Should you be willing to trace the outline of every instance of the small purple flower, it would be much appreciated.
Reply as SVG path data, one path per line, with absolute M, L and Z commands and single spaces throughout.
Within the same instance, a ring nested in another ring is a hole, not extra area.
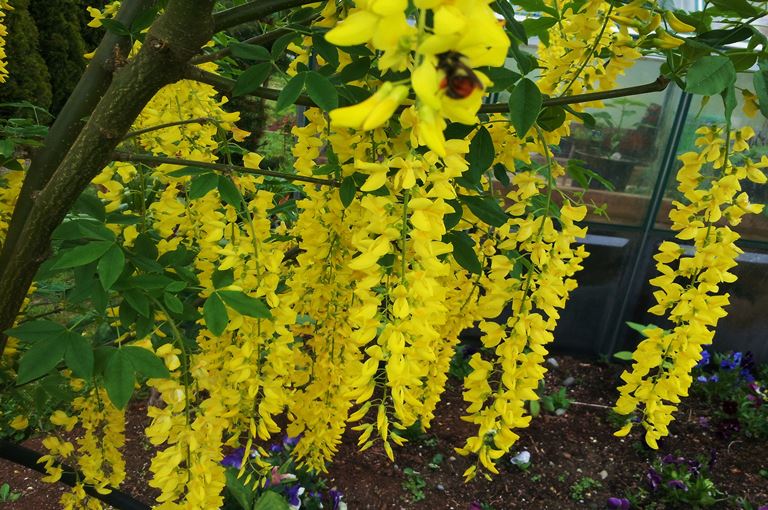
M 226 467 L 232 467 L 237 469 L 241 468 L 243 456 L 245 452 L 245 448 L 238 448 L 228 455 L 222 459 L 221 464 Z
M 612 509 L 625 510 L 630 510 L 630 503 L 628 499 L 622 498 L 610 497 L 607 501 L 608 507 Z
M 696 366 L 700 368 L 709 365 L 709 364 L 711 360 L 711 355 L 708 350 L 703 350 L 702 353 L 702 357 L 700 361 L 698 362 Z
M 297 509 L 300 508 L 301 504 L 300 496 L 304 493 L 305 489 L 298 484 L 287 487 L 286 494 L 289 504 Z
M 708 379 L 705 375 L 701 375 L 697 377 L 697 381 L 702 383 L 706 383 L 708 380 Z
M 283 440 L 283 446 L 287 448 L 291 448 L 295 447 L 298 443 L 301 437 L 301 434 L 297 435 L 299 436 L 294 437 L 290 437 L 286 435 L 284 439 Z
M 280 453 L 282 450 L 282 446 L 279 444 L 274 444 L 270 446 L 269 451 L 272 453 Z
M 745 368 L 742 368 L 740 372 L 740 377 L 745 381 L 748 383 L 751 383 L 755 381 L 755 378 L 749 370 Z
M 667 481 L 667 486 L 675 489 L 687 491 L 688 489 L 684 482 L 680 480 L 672 480 L 668 482 Z
M 650 486 L 653 491 L 656 491 L 659 487 L 661 485 L 662 479 L 659 473 L 653 468 L 649 468 L 647 475 L 647 479 Z
M 482 509 L 481 505 L 477 502 L 472 502 L 469 507 L 469 510 L 482 510 Z
M 719 377 L 717 374 L 713 374 L 709 379 L 709 382 L 717 382 L 719 381 Z
M 666 454 L 662 459 L 662 463 L 667 464 L 672 464 L 677 462 L 677 458 L 670 454 Z
M 689 472 L 695 476 L 698 476 L 700 471 L 701 465 L 700 461 L 694 460 L 688 460 L 688 464 Z
M 342 492 L 335 489 L 329 489 L 328 495 L 330 499 L 333 504 L 332 510 L 338 510 L 340 504 L 343 496 Z

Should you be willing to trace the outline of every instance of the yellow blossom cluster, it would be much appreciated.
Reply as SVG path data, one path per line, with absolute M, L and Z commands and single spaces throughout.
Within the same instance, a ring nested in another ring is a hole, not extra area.
M 7 36 L 7 28 L 4 22 L 5 12 L 14 9 L 7 0 L 1 0 L 0 3 L 0 83 L 5 82 L 8 76 L 5 47 L 5 39 Z
M 701 358 L 702 346 L 711 343 L 717 323 L 726 313 L 724 308 L 729 302 L 729 294 L 721 292 L 721 285 L 736 281 L 736 276 L 731 271 L 737 264 L 736 259 L 743 251 L 734 244 L 741 236 L 731 228 L 738 225 L 745 214 L 762 212 L 763 205 L 750 203 L 748 195 L 741 191 L 741 181 L 747 179 L 759 183 L 766 183 L 766 176 L 760 169 L 768 166 L 767 157 L 757 163 L 738 156 L 749 148 L 747 142 L 755 134 L 750 126 L 734 131 L 705 126 L 698 129 L 696 144 L 700 151 L 684 153 L 679 158 L 683 164 L 677 175 L 678 188 L 684 199 L 674 202 L 670 217 L 677 239 L 692 244 L 692 252 L 688 252 L 679 242 L 664 241 L 654 257 L 660 275 L 650 281 L 658 290 L 653 293 L 656 303 L 649 312 L 669 319 L 673 326 L 668 330 L 651 326 L 643 331 L 645 338 L 638 346 L 633 355 L 634 364 L 620 376 L 625 384 L 619 388 L 621 395 L 614 408 L 619 414 L 630 415 L 640 409 L 647 444 L 656 449 L 658 439 L 668 434 L 668 427 L 680 398 L 686 396 L 692 380 L 691 371 Z M 631 420 L 616 435 L 627 435 L 634 424 Z
M 333 126 L 369 130 L 383 125 L 406 99 L 411 88 L 416 95 L 415 114 L 412 119 L 415 143 L 427 147 L 441 157 L 446 156 L 444 132 L 447 120 L 474 125 L 485 86 L 491 83 L 484 74 L 471 69 L 483 66 L 500 66 L 504 64 L 509 41 L 487 0 L 416 0 L 413 4 L 416 10 L 409 19 L 407 0 L 366 0 L 358 2 L 335 27 L 326 34 L 327 41 L 341 47 L 367 43 L 382 53 L 377 62 L 380 70 L 410 71 L 410 87 L 400 82 L 384 82 L 372 96 L 359 104 L 334 110 L 331 114 Z M 428 16 L 432 21 L 429 27 L 426 21 Z
M 86 494 L 84 487 L 88 486 L 103 494 L 109 493 L 111 487 L 117 487 L 125 478 L 125 461 L 120 451 L 124 443 L 124 412 L 115 408 L 103 388 L 93 388 L 72 401 L 72 416 L 58 409 L 50 417 L 51 423 L 67 432 L 72 432 L 75 426 L 79 425 L 79 436 L 74 443 L 53 435 L 46 437 L 43 441 L 43 446 L 48 450 L 48 454 L 41 457 L 38 462 L 44 464 L 44 468 L 48 474 L 42 480 L 49 482 L 57 482 L 63 474 L 62 462 L 79 468 L 77 484 L 69 491 L 62 494 L 60 501 L 63 508 L 70 510 L 84 508 L 99 510 L 103 508 L 99 500 Z M 83 387 L 83 381 L 73 379 L 72 384 L 74 388 Z

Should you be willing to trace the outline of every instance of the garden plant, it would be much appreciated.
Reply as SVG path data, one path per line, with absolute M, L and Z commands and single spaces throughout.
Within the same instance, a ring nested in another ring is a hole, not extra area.
M 734 109 L 768 117 L 768 38 L 752 24 L 767 14 L 765 1 L 709 0 L 697 11 L 676 10 L 659 0 L 328 0 L 127 0 L 89 7 L 92 27 L 104 36 L 67 98 L 55 93 L 53 121 L 27 102 L 5 103 L 0 148 L 0 380 L 3 447 L 41 431 L 46 452 L 37 460 L 48 481 L 72 485 L 60 499 L 63 508 L 101 508 L 125 479 L 124 414 L 132 399 L 149 399 L 147 439 L 155 449 L 146 483 L 157 490 L 156 509 L 281 508 L 345 507 L 340 492 L 292 477 L 326 472 L 347 428 L 357 432 L 361 450 L 380 446 L 390 460 L 414 432 L 429 429 L 450 372 L 463 374 L 464 419 L 476 428 L 457 452 L 474 460 L 463 477 L 492 476 L 540 407 L 563 414 L 570 404 L 564 389 L 535 406 L 554 330 L 588 252 L 577 240 L 588 233 L 581 222 L 592 205 L 557 186 L 566 173 L 585 189 L 601 175 L 558 159 L 558 146 L 576 124 L 595 125 L 587 109 L 603 108 L 603 100 L 674 88 L 723 103 L 726 122 L 697 130 L 696 151 L 680 155 L 676 200 L 670 215 L 677 240 L 660 244 L 653 286 L 658 324 L 644 327 L 615 404 L 618 437 L 638 432 L 649 448 L 657 448 L 695 377 L 709 377 L 701 359 L 730 300 L 721 287 L 735 280 L 739 222 L 763 209 L 741 189 L 744 182 L 765 183 L 768 160 L 747 157 L 753 128 L 731 126 Z M 274 115 L 288 115 L 282 138 L 264 146 L 290 148 L 290 158 L 258 150 L 248 108 L 265 104 Z M 660 76 L 620 89 L 616 79 L 649 54 L 663 58 Z M 766 435 L 765 422 L 750 424 L 751 405 L 766 394 L 753 387 L 738 394 L 739 417 L 753 435 Z M 481 346 L 461 368 L 451 366 L 463 329 L 479 327 Z M 699 473 L 669 471 L 694 464 L 674 459 L 654 466 L 656 475 L 701 485 Z M 407 487 L 414 501 L 424 497 L 422 473 L 409 467 Z M 575 502 L 601 483 L 586 476 L 571 492 Z M 27 2 L 0 0 L 3 16 L 21 16 Z M 702 502 L 720 497 L 712 487 L 695 485 Z M 753 75 L 751 88 L 736 87 L 739 72 Z M 0 80 L 13 80 L 2 63 Z

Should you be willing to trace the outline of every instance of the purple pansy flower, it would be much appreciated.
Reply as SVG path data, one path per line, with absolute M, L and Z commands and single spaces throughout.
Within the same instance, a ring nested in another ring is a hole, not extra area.
M 650 486 L 653 491 L 658 489 L 662 481 L 660 474 L 653 468 L 649 468 L 647 475 L 647 479 Z
M 328 493 L 329 497 L 333 504 L 332 510 L 338 510 L 343 496 L 342 492 L 335 489 L 331 489 Z
M 700 361 L 698 362 L 696 366 L 700 368 L 709 365 L 711 358 L 709 351 L 703 349 L 702 353 L 702 357 Z
M 228 455 L 227 455 L 222 459 L 221 464 L 226 467 L 232 467 L 237 469 L 241 468 L 243 456 L 245 452 L 245 448 L 238 448 Z
M 608 507 L 612 509 L 625 510 L 630 510 L 630 503 L 628 499 L 622 498 L 610 497 L 607 501 Z
M 289 504 L 294 510 L 298 510 L 301 506 L 301 501 L 300 497 L 306 489 L 298 484 L 296 484 L 288 487 L 286 491 L 286 495 Z
M 668 482 L 667 481 L 667 486 L 675 489 L 687 491 L 688 489 L 684 482 L 680 480 L 672 480 Z

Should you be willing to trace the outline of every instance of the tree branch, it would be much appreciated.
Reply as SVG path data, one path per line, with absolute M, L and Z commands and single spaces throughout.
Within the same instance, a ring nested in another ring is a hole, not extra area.
M 653 82 L 641 85 L 604 91 L 545 99 L 541 105 L 545 107 L 583 103 L 607 99 L 637 95 L 664 90 L 670 82 L 668 78 L 660 76 Z M 235 84 L 234 80 L 195 67 L 190 65 L 185 75 L 189 79 L 210 85 L 217 89 L 221 93 L 231 97 L 232 91 Z M 509 111 L 509 103 L 482 104 L 478 113 L 505 113 Z M 264 87 L 261 87 L 248 94 L 270 100 L 276 100 L 281 91 Z M 296 99 L 295 104 L 312 107 L 317 105 L 307 96 L 302 94 Z M 407 106 L 401 106 L 398 110 L 399 112 Z
M 252 37 L 241 42 L 241 44 L 250 44 L 258 46 L 265 46 L 275 41 L 284 35 L 294 32 L 293 28 L 284 27 Z M 190 63 L 196 65 L 203 63 L 215 61 L 228 56 L 232 54 L 232 47 L 228 46 L 220 50 L 203 55 L 199 55 L 191 59 Z M 318 18 L 315 13 L 307 18 L 297 22 L 301 25 L 311 22 Z
M 213 22 L 211 14 L 215 0 L 169 0 L 164 14 L 152 25 L 138 54 L 115 74 L 111 83 L 72 145 L 68 149 L 47 183 L 37 194 L 18 236 L 19 242 L 6 246 L 6 264 L 0 267 L 0 354 L 8 338 L 1 332 L 12 326 L 36 272 L 49 251 L 52 232 L 61 222 L 73 204 L 91 181 L 111 159 L 112 153 L 146 105 L 162 87 L 182 79 L 189 61 L 212 36 Z
M 131 38 L 107 31 L 90 62 L 63 108 L 51 127 L 41 147 L 34 153 L 20 192 L 0 255 L 0 273 L 7 264 L 16 244 L 20 239 L 20 234 L 34 202 L 34 197 L 47 183 L 82 130 L 86 119 L 94 109 L 111 83 L 118 61 L 126 58 L 131 48 Z M 115 19 L 125 26 L 130 26 L 138 15 L 154 4 L 156 0 L 139 0 L 123 3 Z
M 42 455 L 35 451 L 6 440 L 0 440 L 0 457 L 16 464 L 41 473 L 48 475 L 41 461 Z M 92 487 L 85 484 L 84 489 L 87 494 L 121 510 L 150 510 L 149 506 L 125 493 L 110 487 L 110 492 L 106 494 L 99 493 Z M 59 464 L 63 471 L 60 482 L 73 487 L 85 477 L 80 472 L 71 467 L 64 464 Z
M 202 124 L 210 122 L 217 122 L 217 120 L 209 117 L 200 117 L 198 118 L 188 119 L 160 124 L 128 132 L 123 138 L 123 140 L 143 135 L 150 132 L 176 126 L 190 124 Z
M 250 168 L 234 165 L 204 162 L 182 159 L 130 153 L 118 151 L 114 153 L 113 160 L 127 162 L 136 162 L 153 166 L 164 164 L 205 168 L 226 172 L 231 172 L 258 175 L 278 178 L 290 181 L 297 181 L 330 186 L 339 187 L 340 183 L 334 180 L 291 174 L 275 171 Z
M 219 32 L 273 13 L 292 8 L 314 3 L 317 0 L 255 0 L 248 3 L 215 13 L 213 17 L 214 21 L 214 32 Z
M 659 76 L 655 81 L 650 83 L 641 85 L 604 91 L 545 99 L 543 102 L 544 107 L 592 102 L 600 100 L 632 96 L 637 95 L 665 90 L 671 80 L 663 76 Z M 509 111 L 509 105 L 506 103 L 497 103 L 493 104 L 482 105 L 479 111 L 482 113 L 505 113 Z

